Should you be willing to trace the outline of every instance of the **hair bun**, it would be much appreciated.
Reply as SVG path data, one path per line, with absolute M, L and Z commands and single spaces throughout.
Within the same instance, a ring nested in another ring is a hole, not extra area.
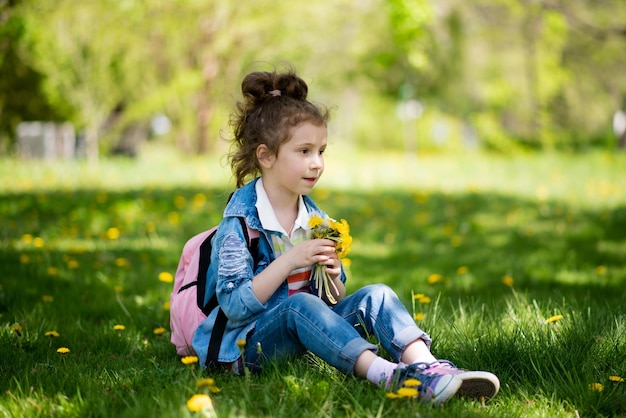
M 290 97 L 299 100 L 305 100 L 308 93 L 308 85 L 291 70 L 285 73 L 269 72 L 253 72 L 247 75 L 244 79 L 241 86 L 243 95 L 249 105 L 255 105 L 267 99 L 280 96 L 285 97 Z

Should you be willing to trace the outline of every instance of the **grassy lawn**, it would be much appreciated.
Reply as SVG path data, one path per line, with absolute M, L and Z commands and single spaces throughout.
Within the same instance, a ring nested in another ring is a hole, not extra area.
M 171 284 L 158 279 L 165 273 L 174 274 L 182 246 L 190 236 L 217 223 L 232 185 L 223 158 L 181 159 L 174 153 L 152 148 L 137 162 L 104 160 L 97 164 L 0 161 L 0 416 L 194 417 L 185 404 L 194 393 L 209 393 L 218 416 L 292 417 L 297 416 L 401 417 L 406 416 L 470 417 L 569 417 L 626 416 L 626 184 L 626 155 L 597 153 L 581 156 L 541 155 L 506 158 L 479 154 L 417 157 L 365 154 L 330 148 L 327 157 L 327 172 L 313 197 L 332 217 L 348 219 L 355 240 L 350 258 L 348 292 L 369 283 L 385 283 L 394 288 L 417 318 L 418 324 L 434 337 L 434 355 L 454 361 L 459 367 L 483 369 L 497 373 L 502 383 L 501 393 L 488 405 L 456 399 L 437 410 L 408 399 L 388 399 L 381 389 L 335 371 L 312 356 L 265 368 L 261 376 L 249 378 L 201 371 L 197 365 L 183 365 L 169 341 L 169 317 L 167 309 Z M 202 376 L 216 379 L 211 389 L 195 385 Z M 64 355 L 57 351 L 61 346 L 71 350 Z

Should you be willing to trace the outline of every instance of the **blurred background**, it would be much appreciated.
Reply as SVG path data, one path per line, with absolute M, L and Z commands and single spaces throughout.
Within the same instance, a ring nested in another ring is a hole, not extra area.
M 310 85 L 310 99 L 333 108 L 332 137 L 351 147 L 423 153 L 484 149 L 511 155 L 526 150 L 582 151 L 594 148 L 610 149 L 626 148 L 626 4 L 623 0 L 321 0 L 314 1 L 238 0 L 0 0 L 0 156 L 21 156 L 27 158 L 83 158 L 92 160 L 111 155 L 139 156 L 146 141 L 158 141 L 190 155 L 223 152 L 229 114 L 238 96 L 241 78 L 249 71 L 281 69 L 289 62 Z

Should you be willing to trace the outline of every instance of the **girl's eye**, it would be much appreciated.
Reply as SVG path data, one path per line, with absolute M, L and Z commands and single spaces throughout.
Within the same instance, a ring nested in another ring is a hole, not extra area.
M 309 152 L 308 149 L 302 149 L 301 148 L 300 153 L 304 154 L 307 154 Z
M 325 149 L 321 149 L 319 152 L 319 155 L 323 155 L 325 151 Z

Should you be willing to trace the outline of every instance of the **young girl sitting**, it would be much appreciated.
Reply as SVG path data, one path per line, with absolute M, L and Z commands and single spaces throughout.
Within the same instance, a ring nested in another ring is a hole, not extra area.
M 207 301 L 211 296 L 211 289 L 216 289 L 219 305 L 228 319 L 217 357 L 220 364 L 240 372 L 244 364 L 254 364 L 311 352 L 345 374 L 352 374 L 393 391 L 410 379 L 419 391 L 419 399 L 440 405 L 455 395 L 490 399 L 500 390 L 497 376 L 487 372 L 460 370 L 448 361 L 436 359 L 430 352 L 431 337 L 418 327 L 395 293 L 386 285 L 369 285 L 346 297 L 345 277 L 333 240 L 308 238 L 308 222 L 312 214 L 326 216 L 308 196 L 324 171 L 324 152 L 326 148 L 328 112 L 307 100 L 308 85 L 292 71 L 282 72 L 252 72 L 242 82 L 243 101 L 239 102 L 231 119 L 234 135 L 230 162 L 236 178 L 237 188 L 228 203 L 213 243 L 213 251 L 207 278 Z M 217 307 L 194 333 L 193 346 L 203 366 L 211 365 L 207 353 L 218 310 Z M 309 278 L 314 264 L 324 265 L 332 283 L 330 297 L 320 298 Z M 244 218 L 248 228 L 259 232 L 257 255 L 248 250 L 248 235 L 239 218 Z M 377 356 L 377 346 L 366 339 L 366 335 L 374 335 L 393 361 Z M 243 356 L 240 351 L 241 341 L 246 341 Z

